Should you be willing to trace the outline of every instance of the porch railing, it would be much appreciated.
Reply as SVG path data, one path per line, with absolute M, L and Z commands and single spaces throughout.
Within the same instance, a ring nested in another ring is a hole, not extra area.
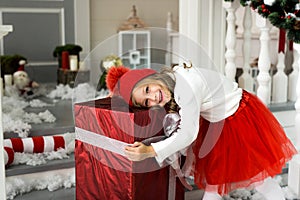
M 270 45 L 270 40 L 274 41 L 274 34 L 270 35 L 270 30 L 276 28 L 271 25 L 269 21 L 253 11 L 248 7 L 244 7 L 243 16 L 239 16 L 239 19 L 243 18 L 242 25 L 243 32 L 238 35 L 236 27 L 237 11 L 242 7 L 238 1 L 229 2 L 224 0 L 222 6 L 226 14 L 226 26 L 221 25 L 221 29 L 225 29 L 224 48 L 225 46 L 225 62 L 224 71 L 226 76 L 230 79 L 238 82 L 241 87 L 255 94 L 267 105 L 282 103 L 294 104 L 296 115 L 294 122 L 295 127 L 294 132 L 295 136 L 294 145 L 300 152 L 300 79 L 299 75 L 300 57 L 300 44 L 293 43 L 293 49 L 291 49 L 293 61 L 291 65 L 292 73 L 286 73 L 286 68 L 285 63 L 286 53 L 278 51 L 274 52 L 274 48 L 278 50 L 278 43 L 275 47 Z M 289 180 L 288 184 L 300 199 L 300 153 L 289 162 Z M 200 43 L 198 35 L 200 30 L 198 22 L 191 22 L 187 23 L 188 19 L 192 18 L 191 15 L 179 15 L 179 32 L 189 37 Z M 258 59 L 257 67 L 251 67 L 251 50 L 253 50 L 252 44 L 255 37 L 259 47 L 257 50 Z M 237 37 L 242 43 L 242 57 L 243 63 L 238 66 L 236 62 L 236 55 L 241 52 L 236 52 Z M 184 6 L 180 6 L 180 13 L 192 13 L 188 11 L 198 8 L 198 13 L 201 11 L 199 6 L 193 6 L 189 4 L 184 4 Z M 277 62 L 275 68 L 271 66 L 271 57 L 276 57 Z M 258 29 L 257 36 L 252 35 L 253 24 Z M 189 30 L 196 30 L 198 37 L 193 37 Z M 207 18 L 213 17 L 214 13 L 209 11 Z M 237 70 L 243 70 L 242 74 L 237 77 Z M 200 1 L 206 6 L 210 5 L 204 1 Z M 209 36 L 208 40 L 212 40 L 214 36 Z M 209 45 L 208 50 L 211 50 L 213 47 Z M 187 2 L 195 2 L 193 0 Z M 171 37 L 175 37 L 171 33 Z
M 274 70 L 270 68 L 271 64 L 270 59 L 270 48 L 279 48 L 277 47 L 270 46 L 270 29 L 272 26 L 266 18 L 262 18 L 258 13 L 255 17 L 256 21 L 256 25 L 260 30 L 260 37 L 259 35 L 260 46 L 258 60 L 257 76 L 253 76 L 253 69 L 250 71 L 249 64 L 249 58 L 251 46 L 250 47 L 252 20 L 250 7 L 245 7 L 243 19 L 243 58 L 244 62 L 243 69 L 243 73 L 238 80 L 240 86 L 254 93 L 267 105 L 274 103 L 295 102 L 294 106 L 296 111 L 295 124 L 295 139 L 294 144 L 299 152 L 300 148 L 300 80 L 299 76 L 300 56 L 300 44 L 293 43 L 293 62 L 292 66 L 293 70 L 291 74 L 286 74 L 284 70 L 285 68 L 285 62 L 284 64 L 285 55 L 282 51 L 278 53 L 277 57 L 276 74 L 270 73 Z M 226 33 L 226 45 L 227 49 L 226 53 L 231 50 L 231 55 L 235 55 L 234 51 L 233 44 L 228 45 L 227 41 L 235 41 L 236 35 L 236 31 L 232 31 L 231 27 L 235 26 L 234 13 L 237 7 L 235 2 L 225 2 L 224 7 L 227 12 L 227 20 L 228 28 Z M 289 174 L 288 185 L 300 198 L 300 158 L 299 160 L 300 153 L 289 162 Z M 234 70 L 226 70 L 226 76 L 232 79 L 234 75 Z M 226 55 L 227 63 L 231 63 L 230 65 L 234 65 L 232 62 L 232 58 L 228 59 Z M 257 83 L 257 91 L 255 85 L 256 81 Z M 226 64 L 226 68 L 230 64 Z

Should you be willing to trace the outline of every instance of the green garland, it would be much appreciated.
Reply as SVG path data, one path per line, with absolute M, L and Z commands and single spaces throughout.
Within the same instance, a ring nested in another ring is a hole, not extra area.
M 65 44 L 67 45 L 57 46 L 56 47 L 53 52 L 53 56 L 56 57 L 58 57 L 59 54 L 60 56 L 63 51 L 67 51 L 70 53 L 68 54 L 75 55 L 82 51 L 82 47 L 78 45 L 72 44 Z
M 27 61 L 27 59 L 21 55 L 17 54 L 13 54 L 15 55 L 1 55 L 0 57 L 1 73 L 1 77 L 3 77 L 5 73 L 6 74 L 12 74 L 17 71 L 20 66 L 19 61 L 21 60 L 25 60 L 26 63 Z
M 275 0 L 272 5 L 266 5 L 263 0 L 240 0 L 241 5 L 244 6 L 249 6 L 259 14 L 263 17 L 269 19 L 270 23 L 275 26 L 281 29 L 285 29 L 287 33 L 288 40 L 292 40 L 297 43 L 300 43 L 300 5 L 299 0 Z M 225 0 L 224 1 L 232 2 L 235 0 Z

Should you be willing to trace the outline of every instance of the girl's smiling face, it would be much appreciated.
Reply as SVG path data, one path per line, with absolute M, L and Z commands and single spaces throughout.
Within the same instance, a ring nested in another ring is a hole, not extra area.
M 142 85 L 133 90 L 132 94 L 132 98 L 135 103 L 143 107 L 147 107 L 160 106 L 162 107 L 171 100 L 171 96 L 169 90 L 159 84 L 153 83 L 148 84 Z

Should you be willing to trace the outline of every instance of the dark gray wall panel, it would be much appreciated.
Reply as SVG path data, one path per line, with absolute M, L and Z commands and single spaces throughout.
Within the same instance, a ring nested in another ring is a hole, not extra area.
M 26 57 L 29 62 L 51 62 L 56 60 L 52 55 L 54 48 L 65 43 L 74 43 L 75 39 L 74 26 L 74 0 L 2 0 L 0 2 L 0 9 L 2 12 L 2 25 L 13 25 L 13 31 L 3 39 L 3 50 L 0 54 L 20 54 Z M 63 17 L 65 34 L 64 35 L 65 41 L 63 42 L 61 34 L 61 26 L 58 12 L 43 12 L 45 11 L 39 12 L 40 9 L 45 9 L 56 10 L 63 9 L 64 15 L 64 19 Z M 16 12 L 15 9 L 19 9 Z
M 14 54 L 18 54 L 22 55 L 27 58 L 29 62 L 32 61 L 41 61 L 39 62 L 49 61 L 53 60 L 52 52 L 56 45 L 61 43 L 60 36 L 59 17 L 57 13 L 3 13 L 3 23 L 6 24 L 13 25 L 13 32 L 7 35 L 4 39 L 4 53 L 9 55 Z

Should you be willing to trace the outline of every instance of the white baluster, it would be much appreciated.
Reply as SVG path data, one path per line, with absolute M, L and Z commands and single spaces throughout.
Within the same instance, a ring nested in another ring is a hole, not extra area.
M 235 25 L 236 19 L 235 12 L 239 5 L 238 1 L 231 2 L 227 2 L 223 1 L 223 6 L 226 10 L 227 14 L 226 21 L 227 19 L 227 29 L 225 43 L 226 48 L 225 57 L 226 61 L 225 68 L 225 74 L 230 80 L 235 81 L 236 69 L 235 61 L 236 55 L 235 51 L 236 39 L 236 23 Z
M 293 56 L 294 58 L 292 66 L 293 70 L 289 75 L 288 78 L 289 82 L 288 83 L 288 100 L 291 101 L 296 101 L 296 97 L 297 97 L 296 93 L 296 89 L 298 76 L 299 71 L 298 66 L 298 61 L 300 58 L 300 57 L 297 51 L 295 50 L 293 50 Z
M 242 75 L 239 78 L 238 83 L 239 81 L 239 86 L 248 91 L 254 93 L 254 80 L 250 74 L 250 66 L 249 61 L 250 63 L 251 45 L 251 29 L 252 23 L 251 10 L 249 6 L 246 6 L 245 8 L 243 24 L 244 28 L 244 32 L 243 37 L 244 35 L 243 50 L 244 64 L 243 71 Z
M 278 55 L 277 72 L 273 77 L 272 90 L 272 102 L 275 103 L 280 103 L 287 102 L 287 94 L 288 82 L 288 78 L 284 71 L 285 66 L 284 62 L 285 54 L 282 52 L 281 51 Z
M 259 73 L 257 77 L 258 83 L 257 95 L 265 104 L 269 104 L 270 102 L 270 82 L 271 78 L 269 72 L 270 66 L 269 45 L 270 35 L 269 37 L 270 24 L 269 20 L 268 20 L 264 18 L 258 14 L 256 14 L 256 24 L 260 29 L 261 30 L 260 37 L 260 50 L 258 64 Z

